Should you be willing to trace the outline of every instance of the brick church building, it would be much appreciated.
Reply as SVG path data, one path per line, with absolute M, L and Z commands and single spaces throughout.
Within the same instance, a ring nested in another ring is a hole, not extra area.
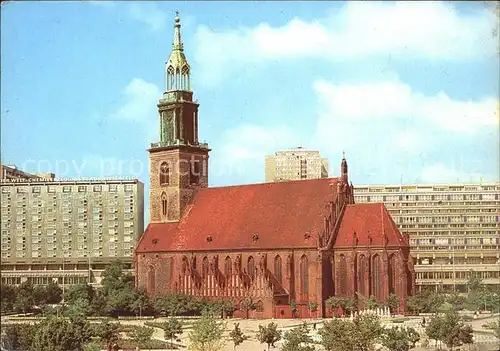
M 257 306 L 252 313 L 256 318 L 291 318 L 291 301 L 296 302 L 298 316 L 309 317 L 308 304 L 315 301 L 318 305 L 317 316 L 331 315 L 324 302 L 329 296 L 364 297 L 373 296 L 382 303 L 391 292 L 400 297 L 403 310 L 406 297 L 414 290 L 414 271 L 409 249 L 409 236 L 401 234 L 383 204 L 354 204 L 353 185 L 349 183 L 347 159 L 342 158 L 340 177 L 308 180 L 208 188 L 209 146 L 198 140 L 198 102 L 194 100 L 190 82 L 191 69 L 185 57 L 181 38 L 179 16 L 175 17 L 173 49 L 166 66 L 166 91 L 158 102 L 160 133 L 160 140 L 149 148 L 150 172 L 150 223 L 136 246 L 135 257 L 136 283 L 153 297 L 169 292 L 186 293 L 200 298 L 233 300 L 238 309 L 235 316 L 244 314 L 239 305 L 249 296 Z

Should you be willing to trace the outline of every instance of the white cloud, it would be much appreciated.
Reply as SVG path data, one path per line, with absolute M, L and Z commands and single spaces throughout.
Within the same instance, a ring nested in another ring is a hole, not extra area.
M 124 89 L 122 92 L 123 97 L 122 99 L 123 105 L 111 114 L 110 117 L 116 119 L 122 119 L 137 122 L 146 132 L 148 140 L 154 140 L 158 138 L 158 122 L 156 106 L 158 100 L 161 96 L 161 91 L 155 84 L 147 82 L 139 78 L 134 78 Z
M 142 22 L 147 25 L 153 30 L 159 30 L 164 29 L 169 20 L 168 14 L 164 11 L 160 10 L 157 4 L 153 3 L 144 2 L 142 3 L 133 3 L 129 4 L 128 10 L 131 17 L 136 20 Z
M 271 127 L 251 125 L 243 125 L 226 132 L 223 138 L 224 142 L 221 150 L 224 155 L 230 159 L 238 162 L 242 160 L 247 161 L 263 161 L 266 154 L 271 154 L 276 150 L 282 148 L 288 148 L 297 144 L 299 138 L 295 132 L 286 126 L 275 126 Z
M 370 121 L 374 123 L 394 123 L 395 118 L 400 121 L 407 119 L 432 125 L 436 125 L 445 130 L 461 132 L 475 132 L 482 127 L 492 127 L 497 128 L 499 121 L 498 109 L 499 107 L 498 100 L 492 97 L 466 101 L 454 100 L 442 92 L 434 96 L 428 96 L 420 92 L 415 91 L 408 85 L 398 80 L 384 81 L 374 83 L 356 84 L 334 84 L 320 80 L 313 83 L 323 114 L 323 124 L 329 123 L 333 126 L 341 119 L 354 123 Z
M 469 14 L 460 14 L 451 2 L 348 2 L 343 8 L 321 19 L 309 22 L 296 18 L 280 27 L 272 27 L 266 23 L 262 23 L 252 28 L 242 27 L 236 30 L 216 31 L 200 25 L 196 33 L 195 48 L 195 58 L 207 81 L 224 79 L 222 74 L 227 73 L 229 67 L 268 60 L 299 59 L 347 60 L 380 55 L 403 59 L 450 60 L 455 61 L 496 57 L 498 46 L 497 37 L 492 34 L 498 23 L 497 18 L 491 10 L 483 7 Z

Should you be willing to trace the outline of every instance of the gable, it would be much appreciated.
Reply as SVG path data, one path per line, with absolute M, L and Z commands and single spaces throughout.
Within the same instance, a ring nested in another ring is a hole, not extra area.
M 410 245 L 400 232 L 389 213 L 383 204 L 375 203 L 370 204 L 357 204 L 347 205 L 342 220 L 334 245 L 336 247 L 351 246 L 355 246 L 355 235 L 357 239 L 357 246 L 384 246 L 385 242 L 384 233 L 387 238 L 387 246 L 405 246 Z

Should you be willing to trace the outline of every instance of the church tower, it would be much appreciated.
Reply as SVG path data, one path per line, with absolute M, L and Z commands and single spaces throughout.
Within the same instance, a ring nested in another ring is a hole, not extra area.
M 208 144 L 198 142 L 198 110 L 199 104 L 193 100 L 190 78 L 190 67 L 185 56 L 180 30 L 181 26 L 179 16 L 176 12 L 172 50 L 166 65 L 166 89 L 158 103 L 160 141 L 152 144 L 149 150 L 150 176 L 150 221 L 154 223 L 178 221 L 197 188 L 208 186 Z

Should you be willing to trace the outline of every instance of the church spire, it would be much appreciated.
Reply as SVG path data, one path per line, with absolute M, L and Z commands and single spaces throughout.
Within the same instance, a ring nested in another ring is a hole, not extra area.
M 183 44 L 182 42 L 180 29 L 181 27 L 179 15 L 179 11 L 177 9 L 176 11 L 176 15 L 174 21 L 175 21 L 174 28 L 174 37 L 172 50 L 176 50 L 183 51 Z
M 176 15 L 174 21 L 174 36 L 172 46 L 172 50 L 169 59 L 166 63 L 166 91 L 191 91 L 190 80 L 190 67 L 184 54 L 184 50 L 181 35 L 181 25 L 178 11 L 176 11 Z
M 347 185 L 348 183 L 348 167 L 347 162 L 345 156 L 345 151 L 343 151 L 343 157 L 341 163 L 341 178 Z

